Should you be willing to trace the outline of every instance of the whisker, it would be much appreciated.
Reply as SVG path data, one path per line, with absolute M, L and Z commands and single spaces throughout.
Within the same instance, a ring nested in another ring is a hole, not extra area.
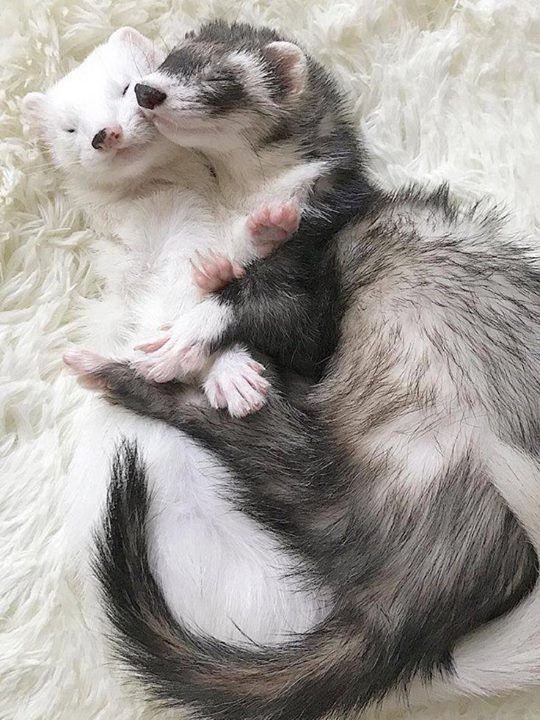
M 161 33 L 161 31 L 158 31 L 158 35 L 166 51 L 167 55 L 170 54 L 171 50 L 171 49 Z

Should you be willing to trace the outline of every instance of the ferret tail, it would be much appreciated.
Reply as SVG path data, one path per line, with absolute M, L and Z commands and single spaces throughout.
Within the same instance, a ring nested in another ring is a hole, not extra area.
M 213 720 L 246 720 L 265 718 L 269 720 L 315 720 L 336 711 L 358 710 L 383 698 L 389 689 L 407 680 L 418 668 L 408 664 L 409 649 L 390 619 L 378 612 L 371 618 L 362 611 L 342 604 L 333 608 L 326 620 L 310 632 L 285 645 L 269 648 L 232 646 L 212 638 L 197 635 L 173 618 L 149 567 L 147 548 L 148 499 L 144 467 L 139 458 L 136 445 L 125 442 L 119 449 L 115 458 L 103 532 L 97 540 L 95 570 L 103 594 L 104 606 L 114 630 L 116 655 L 125 667 L 141 681 L 154 700 L 166 706 L 182 706 Z

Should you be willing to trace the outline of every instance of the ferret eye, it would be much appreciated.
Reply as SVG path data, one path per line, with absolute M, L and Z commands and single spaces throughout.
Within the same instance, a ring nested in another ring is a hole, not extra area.
M 129 89 L 130 85 L 130 83 L 128 83 L 123 90 L 122 95 L 123 96 L 125 96 L 128 89 Z
M 69 128 L 65 130 L 65 132 L 70 133 L 74 133 L 77 131 L 73 128 Z

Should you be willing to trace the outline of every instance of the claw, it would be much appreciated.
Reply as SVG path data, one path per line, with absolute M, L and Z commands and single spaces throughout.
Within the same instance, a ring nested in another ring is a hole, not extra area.
M 166 344 L 169 340 L 169 336 L 164 336 L 156 340 L 142 343 L 134 347 L 135 350 L 141 351 L 145 353 L 152 353 L 158 350 Z

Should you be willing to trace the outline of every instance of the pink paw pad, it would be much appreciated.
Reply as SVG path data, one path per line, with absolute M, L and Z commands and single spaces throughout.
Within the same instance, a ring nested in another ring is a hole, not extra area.
M 202 290 L 206 292 L 215 292 L 221 290 L 234 279 L 242 277 L 245 273 L 244 269 L 224 256 L 212 253 L 206 256 L 196 253 L 196 258 L 191 261 L 193 269 L 193 279 L 196 285 Z
M 264 256 L 272 251 L 297 231 L 300 223 L 300 209 L 294 201 L 274 206 L 270 205 L 262 207 L 248 218 L 248 228 L 258 246 L 260 253 Z

